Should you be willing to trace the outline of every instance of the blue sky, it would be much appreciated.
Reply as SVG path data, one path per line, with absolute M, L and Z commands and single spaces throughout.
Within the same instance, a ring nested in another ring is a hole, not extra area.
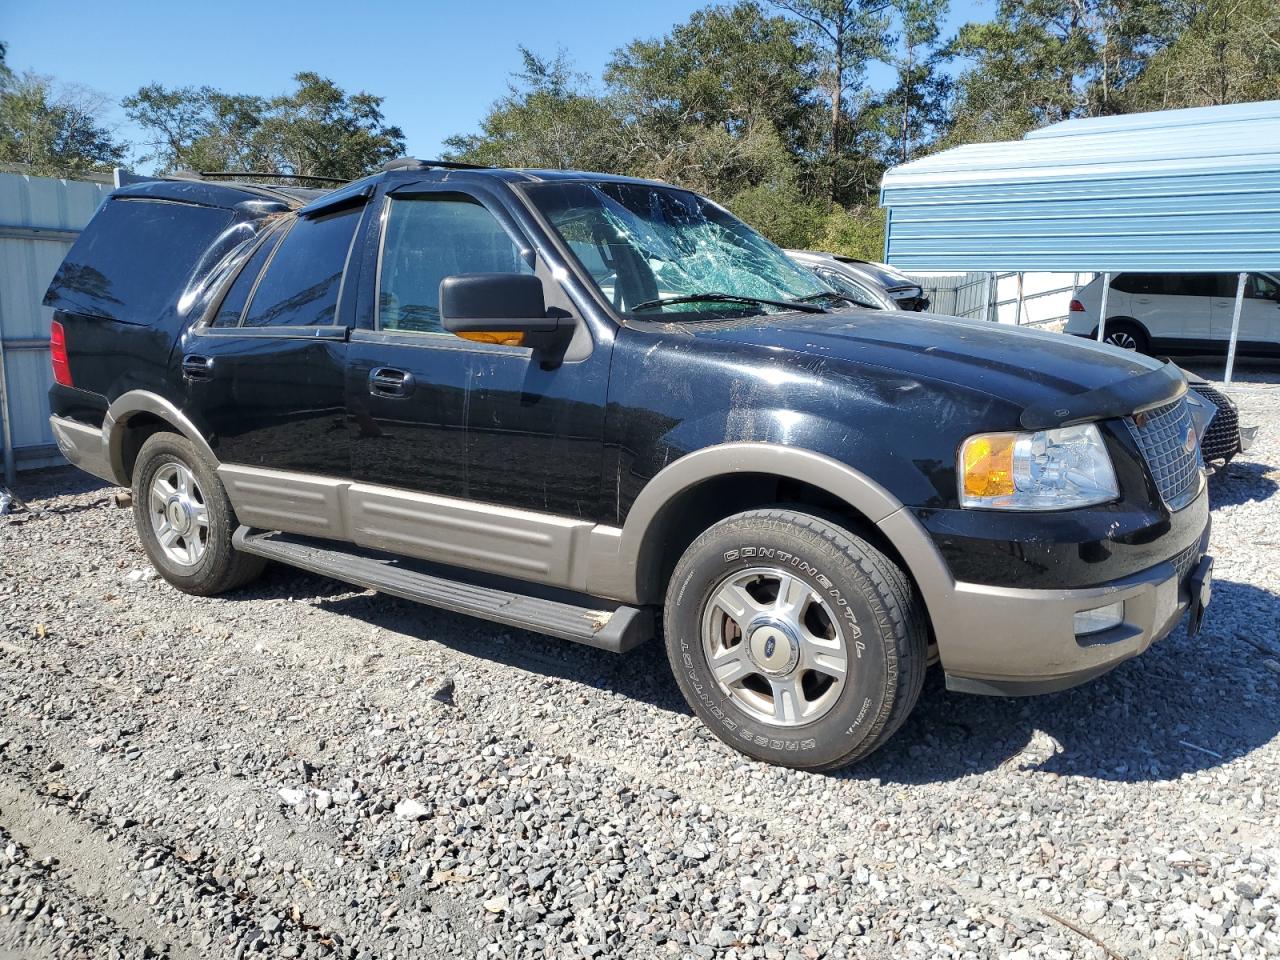
M 598 78 L 613 50 L 638 37 L 659 37 L 705 3 L 688 0 L 595 0 L 589 3 L 533 3 L 507 0 L 366 4 L 325 0 L 290 2 L 227 0 L 216 5 L 125 0 L 110 4 L 77 0 L 0 0 L 0 39 L 8 43 L 8 64 L 19 71 L 28 69 L 92 87 L 116 100 L 149 82 L 170 86 L 209 85 L 230 91 L 269 95 L 289 89 L 292 75 L 304 69 L 322 73 L 350 91 L 362 89 L 384 97 L 384 115 L 405 130 L 409 155 L 438 157 L 444 137 L 473 130 L 489 106 L 505 92 L 509 74 L 519 67 L 518 43 L 544 55 L 565 47 L 579 70 Z M 952 0 L 951 23 L 988 15 L 991 4 L 982 0 Z M 119 109 L 109 120 L 126 139 L 138 139 Z

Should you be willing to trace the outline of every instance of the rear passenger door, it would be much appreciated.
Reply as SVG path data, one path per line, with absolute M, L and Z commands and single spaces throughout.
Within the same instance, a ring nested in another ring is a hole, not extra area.
M 353 289 L 346 269 L 365 208 L 358 196 L 332 208 L 319 208 L 289 217 L 269 229 L 229 287 L 211 320 L 188 334 L 178 348 L 182 379 L 188 394 L 187 409 L 205 433 L 223 463 L 344 477 L 350 473 L 350 441 L 345 424 L 344 371 Z
M 1252 273 L 1247 276 L 1239 328 L 1238 348 L 1241 352 L 1259 355 L 1274 355 L 1280 351 L 1280 284 L 1266 274 Z M 1230 338 L 1234 315 L 1237 274 L 1224 274 L 1219 297 L 1214 301 L 1213 324 L 1213 336 L 1218 350 L 1225 350 Z

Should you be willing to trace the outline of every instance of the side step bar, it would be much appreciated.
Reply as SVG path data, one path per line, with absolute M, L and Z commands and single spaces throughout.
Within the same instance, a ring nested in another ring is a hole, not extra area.
M 431 606 L 553 636 L 617 653 L 627 652 L 654 636 L 653 613 L 625 605 L 612 609 L 596 609 L 447 578 L 412 568 L 410 561 L 341 544 L 254 530 L 241 525 L 232 538 L 235 549 L 336 579 Z

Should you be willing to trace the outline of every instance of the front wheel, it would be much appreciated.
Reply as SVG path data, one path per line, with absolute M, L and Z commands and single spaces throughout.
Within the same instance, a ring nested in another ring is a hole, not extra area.
M 748 755 L 772 763 L 810 770 L 838 768 L 865 757 L 889 738 L 905 720 L 919 695 L 927 662 L 927 635 L 922 604 L 901 568 L 869 542 L 825 519 L 789 510 L 759 510 L 733 516 L 707 529 L 680 558 L 668 587 L 664 619 L 667 652 L 679 686 L 693 709 L 718 737 Z

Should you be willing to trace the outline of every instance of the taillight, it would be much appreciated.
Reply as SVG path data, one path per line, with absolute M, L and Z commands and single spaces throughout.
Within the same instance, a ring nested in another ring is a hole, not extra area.
M 61 323 L 55 321 L 51 323 L 50 336 L 50 350 L 52 369 L 54 379 L 58 384 L 69 387 L 73 386 L 67 353 L 65 332 Z
M 1069 312 L 1078 312 L 1082 313 L 1086 312 L 1084 305 L 1077 299 L 1071 299 L 1069 307 Z

